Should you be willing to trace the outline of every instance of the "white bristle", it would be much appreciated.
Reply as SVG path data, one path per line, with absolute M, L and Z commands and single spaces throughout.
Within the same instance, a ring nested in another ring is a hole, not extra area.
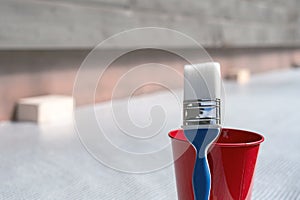
M 221 97 L 221 81 L 220 68 L 220 64 L 216 62 L 207 62 L 209 63 L 204 63 L 193 65 L 185 65 L 184 70 L 184 100 L 207 99 L 216 99 L 216 98 L 220 99 Z

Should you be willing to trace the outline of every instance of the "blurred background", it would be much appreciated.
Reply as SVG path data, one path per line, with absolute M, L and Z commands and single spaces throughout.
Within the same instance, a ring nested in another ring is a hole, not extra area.
M 71 95 L 76 72 L 89 51 L 102 41 L 115 34 L 129 29 L 149 26 L 169 28 L 179 31 L 193 38 L 203 45 L 214 60 L 221 63 L 223 76 L 228 78 L 247 77 L 251 74 L 277 69 L 295 67 L 300 66 L 300 16 L 299 12 L 300 2 L 296 0 L 265 0 L 230 0 L 224 1 L 220 0 L 202 1 L 188 0 L 184 1 L 176 0 L 153 0 L 149 1 L 125 0 L 1 0 L 0 5 L 0 114 L 0 120 L 6 120 L 13 119 L 15 104 L 19 98 L 49 94 L 60 94 Z M 166 52 L 159 52 L 155 50 L 145 50 L 136 52 L 113 63 L 109 73 L 103 83 L 104 90 L 97 93 L 96 101 L 100 102 L 110 99 L 111 90 L 121 74 L 136 65 L 154 61 L 171 66 L 182 72 L 183 61 Z M 194 58 L 198 56 L 194 49 L 186 45 L 169 40 L 167 35 L 153 35 L 152 40 L 161 43 L 162 47 L 167 46 L 189 52 Z M 131 40 L 105 47 L 102 54 L 109 54 L 114 51 L 131 47 Z M 147 93 L 159 89 L 154 87 L 145 88 L 139 93 Z M 89 104 L 82 93 L 80 104 Z M 166 77 L 167 73 L 160 75 Z

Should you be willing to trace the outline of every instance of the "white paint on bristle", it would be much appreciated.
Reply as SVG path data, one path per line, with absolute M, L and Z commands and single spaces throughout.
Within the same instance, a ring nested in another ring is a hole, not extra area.
M 221 98 L 221 83 L 220 64 L 216 62 L 207 62 L 209 63 L 204 63 L 192 65 L 185 65 L 184 70 L 184 100 L 207 99 L 212 99 Z

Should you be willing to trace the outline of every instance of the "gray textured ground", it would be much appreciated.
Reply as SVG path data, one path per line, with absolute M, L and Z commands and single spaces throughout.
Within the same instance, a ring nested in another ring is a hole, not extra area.
M 141 199 L 145 200 L 156 199 L 176 199 L 175 179 L 172 165 L 156 172 L 139 175 L 128 174 L 113 170 L 99 163 L 87 152 L 80 142 L 71 123 L 64 124 L 37 126 L 30 123 L 19 123 L 1 122 L 0 127 L 0 199 L 10 200 L 29 199 L 70 199 L 74 200 L 81 199 L 91 200 L 96 199 L 106 200 L 115 199 Z M 300 70 L 295 70 L 274 72 L 255 76 L 248 85 L 242 86 L 231 83 L 226 83 L 226 112 L 225 125 L 254 130 L 263 134 L 266 140 L 262 145 L 256 172 L 253 199 L 291 200 L 300 199 L 300 113 Z M 161 93 L 138 99 L 145 105 L 154 99 L 173 103 L 168 99 L 169 95 Z M 172 121 L 166 125 L 165 130 L 179 127 L 179 120 L 172 119 L 174 115 L 180 115 L 180 109 L 175 109 L 166 116 Z M 96 111 L 101 116 L 105 115 L 103 111 L 108 104 L 98 105 Z M 85 115 L 85 109 L 80 109 L 76 112 L 83 116 Z M 138 113 L 144 113 L 142 106 Z M 111 152 L 111 157 L 118 156 Z M 142 150 L 143 146 L 135 146 Z

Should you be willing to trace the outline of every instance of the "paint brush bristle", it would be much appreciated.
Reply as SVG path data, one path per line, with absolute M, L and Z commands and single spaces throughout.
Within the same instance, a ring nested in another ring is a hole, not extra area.
M 221 81 L 220 68 L 220 64 L 216 62 L 207 62 L 209 63 L 205 63 L 193 65 L 185 65 L 184 70 L 184 100 L 209 99 L 220 99 L 221 97 Z

